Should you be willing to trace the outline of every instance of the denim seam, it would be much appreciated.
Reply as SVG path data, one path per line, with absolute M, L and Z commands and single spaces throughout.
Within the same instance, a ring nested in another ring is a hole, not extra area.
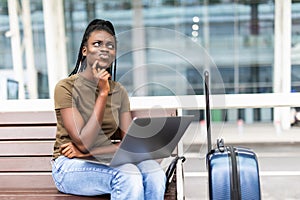
M 120 188 L 117 183 L 119 182 L 119 178 L 121 177 L 117 176 L 118 173 L 114 172 L 116 173 L 113 173 L 114 177 L 111 182 L 111 189 L 113 184 L 112 182 L 114 181 L 115 183 L 114 182 L 116 194 L 116 199 L 120 199 L 121 193 Z
M 110 174 L 114 174 L 114 172 L 112 170 L 100 169 L 93 167 L 84 167 L 82 168 L 76 168 L 65 170 L 60 170 L 64 173 L 80 172 L 90 171 L 97 172 L 105 173 Z
M 59 181 L 56 179 L 52 171 L 52 177 L 56 186 L 58 190 L 64 193 L 65 191 L 64 187 L 62 186 L 61 182 L 63 182 L 64 177 L 61 177 L 63 178 Z M 60 171 L 60 170 L 56 170 L 56 174 L 61 172 Z M 57 169 L 55 166 L 54 167 Z

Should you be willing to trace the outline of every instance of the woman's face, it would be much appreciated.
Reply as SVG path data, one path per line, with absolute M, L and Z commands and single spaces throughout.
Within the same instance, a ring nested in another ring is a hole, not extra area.
M 115 58 L 116 54 L 115 44 L 115 40 L 113 36 L 107 32 L 103 30 L 97 30 L 91 33 L 86 45 L 83 47 L 82 52 L 83 56 L 86 56 L 87 62 L 87 67 L 91 67 L 97 59 L 98 62 L 98 66 L 97 67 L 103 68 L 107 69 L 106 68 L 110 67 Z

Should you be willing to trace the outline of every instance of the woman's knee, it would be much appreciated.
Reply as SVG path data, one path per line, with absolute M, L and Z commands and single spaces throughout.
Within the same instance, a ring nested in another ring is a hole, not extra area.
M 165 174 L 163 170 L 159 170 L 152 172 L 144 174 L 143 173 L 144 179 L 144 184 L 148 186 L 146 187 L 157 188 L 157 190 L 161 190 L 164 191 L 166 183 L 166 178 Z
M 127 164 L 120 167 L 119 168 L 118 173 L 116 174 L 114 180 L 113 178 L 112 186 L 113 190 L 115 190 L 115 194 L 121 193 L 123 197 L 127 197 L 125 196 L 135 199 L 143 199 L 144 194 L 143 179 L 143 178 L 140 172 L 136 166 L 132 164 Z M 137 198 L 132 198 L 135 197 Z
M 165 184 L 166 180 L 165 172 L 163 170 L 160 165 L 160 164 L 153 160 L 150 160 L 142 162 L 141 163 L 137 165 L 139 169 L 142 173 L 144 177 L 145 180 L 146 178 L 146 182 L 155 182 L 158 184 Z

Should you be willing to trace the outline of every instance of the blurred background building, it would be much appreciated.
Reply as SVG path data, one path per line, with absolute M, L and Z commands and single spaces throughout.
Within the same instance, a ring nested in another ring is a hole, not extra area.
M 118 59 L 117 78 L 127 89 L 131 96 L 155 96 L 203 94 L 202 80 L 203 60 L 202 54 L 206 54 L 220 74 L 222 85 L 216 84 L 211 84 L 212 90 L 218 91 L 221 86 L 223 93 L 230 94 L 259 93 L 271 93 L 276 92 L 287 93 L 300 91 L 300 0 L 157 0 L 6 0 L 0 0 L 0 67 L 1 99 L 38 99 L 52 98 L 55 84 L 60 79 L 68 76 L 75 64 L 84 29 L 93 18 L 100 18 L 109 20 L 115 25 L 118 36 Z M 261 122 L 271 122 L 274 118 L 274 108 L 246 108 L 248 109 L 213 110 L 213 121 L 234 121 L 242 119 L 249 123 L 256 121 Z M 198 113 L 201 120 L 203 114 Z

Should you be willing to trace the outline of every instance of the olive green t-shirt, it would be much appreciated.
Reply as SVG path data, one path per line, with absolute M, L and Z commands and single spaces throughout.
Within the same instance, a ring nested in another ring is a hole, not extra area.
M 96 83 L 85 78 L 81 74 L 77 74 L 69 77 L 58 82 L 55 88 L 54 96 L 55 108 L 57 123 L 56 141 L 54 145 L 54 150 L 53 157 L 56 158 L 61 155 L 59 151 L 61 145 L 71 141 L 70 137 L 64 126 L 61 115 L 60 110 L 64 108 L 76 107 L 79 112 L 82 116 L 85 122 L 87 122 L 93 112 L 96 99 L 98 95 L 99 91 Z M 111 140 L 110 138 L 114 133 L 118 131 L 119 125 L 119 117 L 122 112 L 126 112 L 130 110 L 130 104 L 129 100 L 128 95 L 125 89 L 120 83 L 110 80 L 109 81 L 110 87 L 110 91 L 108 95 L 105 109 L 103 121 L 101 125 L 101 130 L 98 134 L 93 147 L 97 146 L 101 146 L 111 144 Z

